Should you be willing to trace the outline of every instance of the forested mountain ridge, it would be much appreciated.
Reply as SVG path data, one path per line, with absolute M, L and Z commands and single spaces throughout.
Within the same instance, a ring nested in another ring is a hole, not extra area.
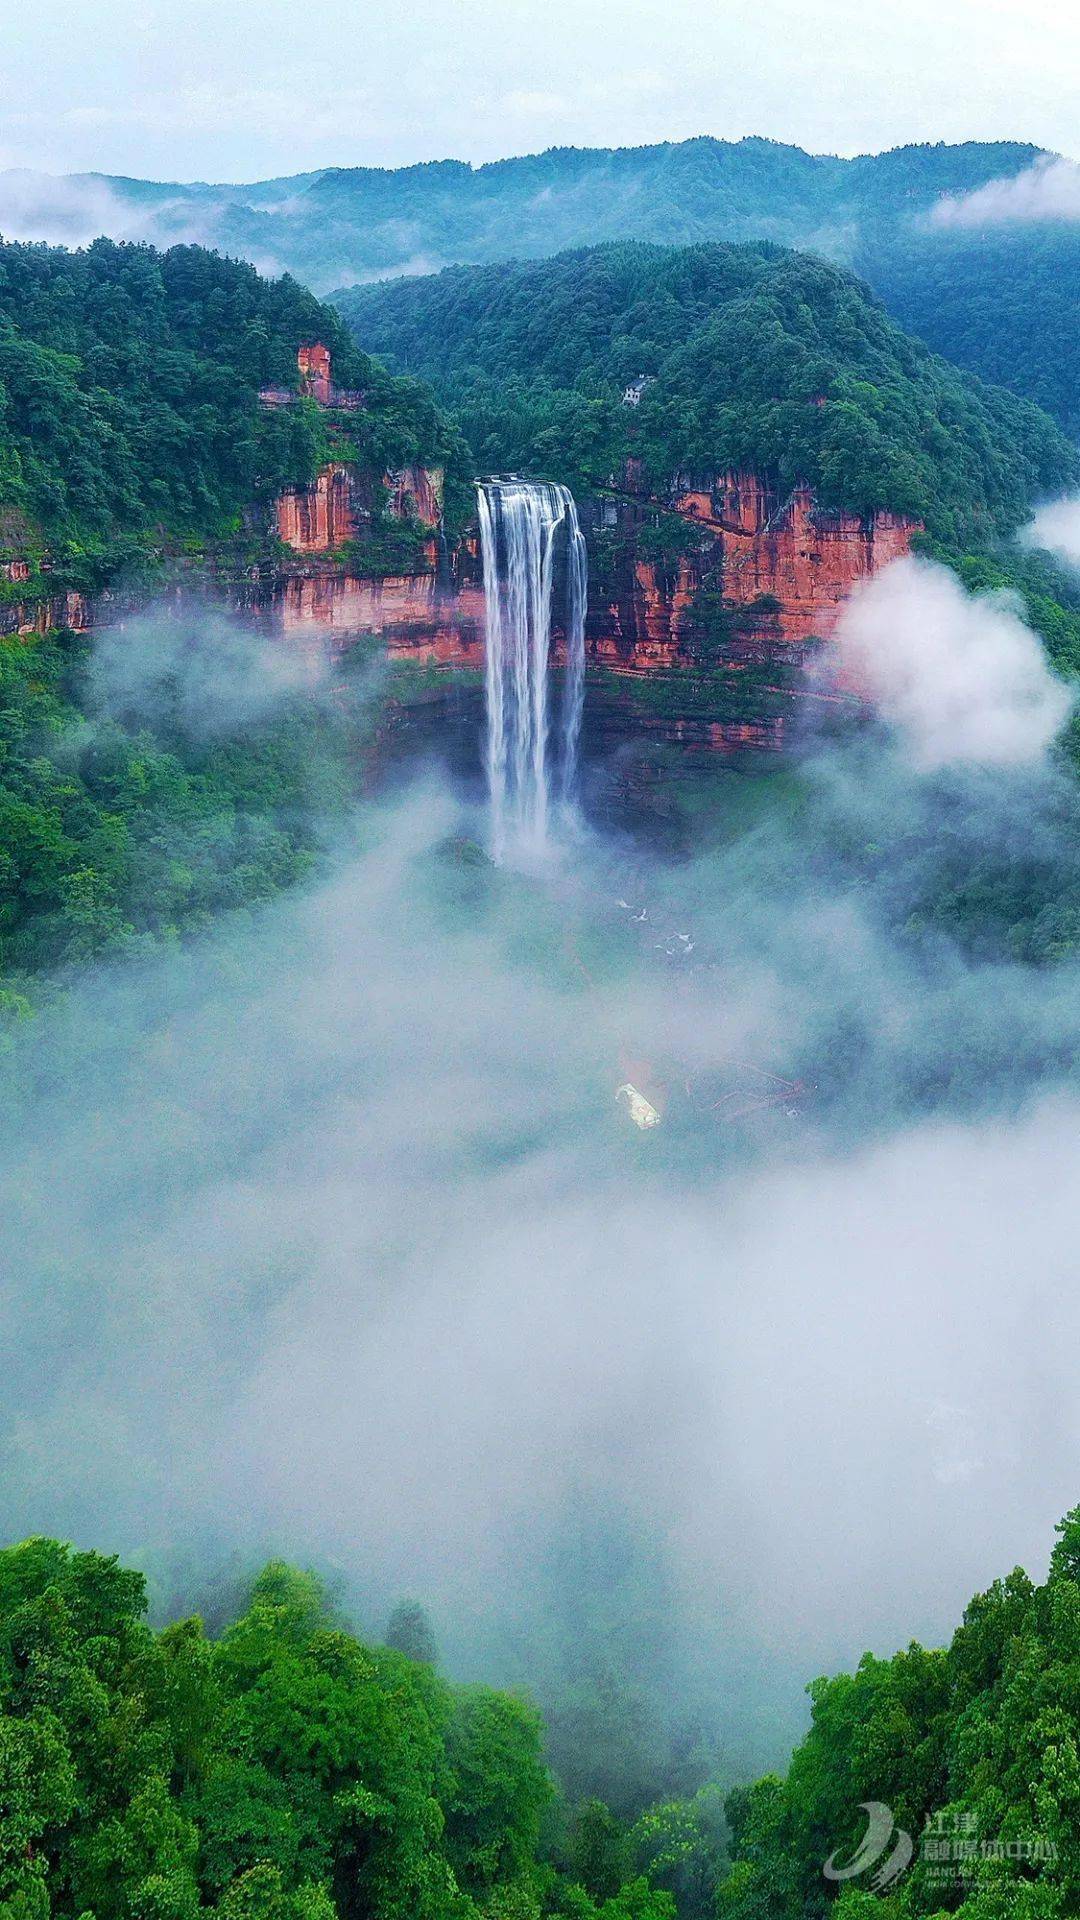
M 703 135 L 692 139 L 618 148 L 558 148 L 478 165 L 451 159 L 397 168 L 342 167 L 244 186 L 147 182 L 101 175 L 72 176 L 66 204 L 77 214 L 79 191 L 87 197 L 87 216 L 150 219 L 161 236 L 204 225 L 208 243 L 245 255 L 273 256 L 324 293 L 355 278 L 401 273 L 421 259 L 436 265 L 542 255 L 611 239 L 635 238 L 676 245 L 707 239 L 767 238 L 849 259 L 861 236 L 931 207 L 942 195 L 970 192 L 994 178 L 1013 176 L 1039 159 L 1039 149 L 1020 142 L 924 143 L 844 160 L 756 136 L 733 141 Z M 40 176 L 36 191 L 47 222 L 55 184 Z M 19 175 L 21 206 L 34 204 L 34 176 Z
M 664 495 L 677 475 L 749 469 L 768 474 L 781 487 L 808 480 L 827 507 L 915 516 L 945 540 L 974 540 L 1016 526 L 1038 496 L 1073 486 L 1080 475 L 1077 453 L 1045 413 L 961 373 L 900 330 L 864 285 L 843 269 L 763 243 L 666 248 L 628 242 L 556 255 L 553 259 L 471 268 L 352 289 L 336 301 L 360 342 L 399 369 L 423 375 L 457 413 L 481 468 L 555 473 L 595 487 L 636 459 L 648 490 Z
M 364 409 L 349 421 L 355 455 L 380 475 L 387 465 L 418 458 L 445 459 L 457 449 L 453 430 L 416 383 L 392 379 L 356 349 L 336 314 L 292 279 L 267 280 L 247 265 L 187 245 L 159 253 L 149 246 L 98 241 L 84 251 L 0 243 L 0 563 L 50 560 L 52 577 L 81 586 L 100 583 L 121 560 L 159 541 L 196 543 L 237 530 L 246 509 L 288 484 L 309 482 L 328 451 L 326 413 L 307 401 L 272 410 L 259 406 L 260 388 L 297 388 L 297 347 L 319 339 L 333 351 L 339 383 L 364 390 Z M 25 596 L 26 581 L 7 588 Z
M 338 168 L 245 186 L 177 185 L 86 175 L 58 183 L 25 172 L 8 177 L 14 214 L 24 229 L 62 237 L 70 220 L 83 232 L 143 233 L 164 243 L 198 233 L 208 245 L 258 261 L 274 259 L 323 294 L 365 280 L 462 264 L 541 256 L 609 240 L 638 239 L 671 245 L 766 238 L 850 266 L 875 286 L 897 318 L 949 358 L 1045 406 L 1072 432 L 1078 427 L 1080 348 L 1070 317 L 1080 296 L 1080 257 L 1075 226 L 1046 220 L 1016 227 L 937 227 L 929 216 L 944 196 L 961 197 L 995 180 L 1009 181 L 1046 156 L 1021 142 L 915 145 L 845 160 L 754 137 L 732 142 L 705 136 L 684 141 L 613 149 L 556 149 L 475 167 L 453 159 L 397 169 Z M 0 175 L 0 230 L 4 221 L 5 176 Z
M 612 149 L 562 148 L 473 168 L 454 160 L 390 171 L 360 168 L 327 170 L 307 188 L 306 209 L 334 220 L 365 218 L 369 230 L 391 217 L 411 222 L 416 254 L 481 263 L 512 256 L 542 256 L 571 246 L 632 237 L 672 245 L 707 239 L 771 238 L 788 246 L 817 246 L 841 259 L 863 234 L 933 205 L 941 195 L 967 192 L 985 180 L 1018 172 L 1038 158 L 1038 149 L 1015 142 L 912 146 L 850 159 L 812 153 L 758 136 L 731 142 L 704 136 L 680 142 Z

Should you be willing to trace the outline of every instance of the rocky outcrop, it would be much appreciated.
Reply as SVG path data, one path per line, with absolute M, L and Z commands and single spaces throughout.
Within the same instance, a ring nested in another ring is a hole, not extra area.
M 324 405 L 330 405 L 333 385 L 331 353 L 325 345 L 320 342 L 301 346 L 298 350 L 297 358 L 302 392 Z
M 719 595 L 726 605 L 752 615 L 740 624 L 746 641 L 798 647 L 830 635 L 843 603 L 857 583 L 909 551 L 922 522 L 882 511 L 867 518 L 821 508 L 810 487 L 801 484 L 782 496 L 758 475 L 729 472 L 705 483 L 677 482 L 669 502 L 649 502 L 654 518 L 661 510 L 675 515 L 696 538 L 690 550 L 666 567 L 640 555 L 639 527 L 649 525 L 649 508 L 630 498 L 614 508 L 614 531 L 622 541 L 615 588 L 591 614 L 593 656 L 619 671 L 646 673 L 691 663 L 695 652 L 695 601 L 703 587 Z
M 334 460 L 323 467 L 312 484 L 284 489 L 274 504 L 274 524 L 278 539 L 301 554 L 328 554 L 357 539 L 374 514 L 375 490 L 371 477 L 347 460 Z M 442 522 L 444 470 L 412 465 L 383 475 L 387 510 L 391 518 L 420 524 L 434 532 Z M 318 342 L 298 348 L 299 392 L 331 412 L 362 408 L 364 394 L 338 388 L 333 382 L 331 355 L 326 345 Z M 292 403 L 298 396 L 294 389 L 265 389 L 259 395 L 264 406 L 275 407 Z M 328 421 L 331 439 L 342 443 L 342 425 Z
M 77 592 L 64 592 L 32 600 L 0 604 L 0 637 L 29 636 L 63 628 L 76 632 L 87 632 L 93 625 L 101 623 L 100 614 L 95 619 L 96 607 L 85 595 Z
M 279 539 L 299 553 L 326 553 L 336 550 L 357 536 L 364 510 L 356 499 L 356 483 L 353 471 L 346 463 L 334 462 L 324 467 L 310 486 L 284 489 L 275 502 L 275 527 Z
M 726 598 L 736 605 L 748 605 L 766 595 L 780 602 L 779 629 L 783 639 L 795 641 L 828 637 L 840 607 L 856 583 L 910 550 L 913 535 L 923 530 L 921 521 L 880 511 L 867 518 L 821 508 L 809 486 L 799 484 L 781 500 L 756 474 L 729 473 L 708 493 L 689 490 L 676 498 L 676 512 L 709 532 L 720 546 L 722 589 Z
M 317 342 L 299 347 L 297 354 L 298 387 L 266 387 L 260 391 L 259 398 L 262 405 L 271 409 L 294 405 L 300 397 L 312 399 L 326 408 L 344 411 L 358 411 L 364 406 L 365 394 L 361 391 L 341 388 L 333 382 L 331 353 L 323 343 Z
M 441 525 L 443 513 L 444 471 L 441 467 L 429 469 L 415 464 L 386 474 L 384 484 L 387 491 L 387 511 L 395 518 L 403 520 L 415 520 L 434 530 Z
M 353 463 L 335 461 L 327 464 L 309 486 L 284 489 L 274 503 L 274 527 L 279 539 L 299 554 L 328 554 L 361 537 L 373 521 L 375 487 Z M 442 469 L 411 466 L 384 475 L 385 513 L 394 520 L 416 524 L 434 534 L 441 524 L 444 476 Z
M 447 589 L 433 569 L 425 573 L 364 579 L 331 570 L 283 574 L 263 606 L 279 621 L 283 637 L 293 640 L 316 628 L 343 648 L 366 636 L 381 639 L 391 660 L 482 670 L 484 662 L 484 600 L 481 586 L 475 582 L 452 583 Z

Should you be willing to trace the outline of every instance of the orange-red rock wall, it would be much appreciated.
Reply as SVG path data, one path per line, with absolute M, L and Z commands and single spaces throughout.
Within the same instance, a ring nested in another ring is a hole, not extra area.
M 298 348 L 297 360 L 303 392 L 325 405 L 330 405 L 332 394 L 332 375 L 331 356 L 327 347 L 320 342 Z
M 713 487 L 677 490 L 670 510 L 703 532 L 702 555 L 680 562 L 675 580 L 662 582 L 655 564 L 635 561 L 631 591 L 624 590 L 593 616 L 591 652 L 596 659 L 621 671 L 645 673 L 685 664 L 685 645 L 695 592 L 704 579 L 732 605 L 746 607 L 768 596 L 780 606 L 762 619 L 762 637 L 778 645 L 828 638 L 851 588 L 889 562 L 908 553 L 921 522 L 884 512 L 867 519 L 820 509 L 810 488 L 801 486 L 779 500 L 756 474 L 725 474 Z
M 278 538 L 301 554 L 320 554 L 332 552 L 359 535 L 371 504 L 362 498 L 364 483 L 355 469 L 345 462 L 330 462 L 310 486 L 285 489 L 275 501 L 275 526 Z M 443 470 L 411 466 L 385 476 L 388 512 L 397 519 L 416 519 L 434 531 L 442 521 Z
M 331 463 L 321 471 L 310 487 L 285 489 L 275 502 L 275 521 L 278 538 L 300 553 L 323 553 L 335 550 L 357 534 L 359 525 L 353 498 L 353 486 L 349 468 L 342 463 Z
M 913 535 L 922 530 L 921 522 L 882 512 L 868 518 L 820 509 L 809 486 L 796 487 L 780 505 L 774 505 L 759 476 L 729 473 L 714 493 L 687 492 L 677 499 L 676 512 L 713 533 L 722 549 L 722 581 L 725 598 L 742 606 L 766 594 L 780 600 L 779 629 L 784 639 L 798 641 L 829 636 L 842 603 L 856 583 L 910 550 Z
M 442 468 L 429 469 L 413 465 L 386 475 L 384 483 L 388 490 L 388 510 L 394 517 L 402 519 L 417 519 L 426 526 L 436 529 L 442 521 L 444 476 Z
M 616 531 L 622 557 L 614 590 L 592 596 L 587 631 L 588 658 L 622 676 L 627 692 L 626 727 L 727 752 L 782 743 L 784 722 L 766 711 L 737 720 L 715 721 L 699 708 L 681 720 L 634 708 L 631 687 L 636 677 L 679 674 L 695 665 L 689 643 L 695 596 L 705 584 L 735 606 L 749 606 L 767 596 L 779 604 L 741 633 L 724 664 L 734 673 L 752 660 L 761 686 L 761 665 L 816 636 L 826 638 L 851 587 L 909 549 L 918 523 L 882 513 L 867 522 L 850 515 L 823 513 L 805 486 L 780 501 L 753 475 L 728 474 L 708 486 L 684 485 L 666 507 L 702 531 L 701 551 L 664 566 L 637 558 L 635 525 L 662 503 L 623 502 Z M 421 573 L 362 580 L 323 558 L 354 537 L 367 509 L 346 463 L 331 463 L 310 488 L 290 490 L 276 504 L 278 535 L 298 556 L 274 575 L 219 584 L 228 603 L 273 621 L 276 630 L 296 644 L 319 630 L 343 647 L 366 635 L 381 638 L 391 659 L 481 671 L 484 659 L 484 601 L 477 554 L 467 545 L 457 552 L 454 578 L 448 577 L 433 536 Z M 33 606 L 4 609 L 0 631 L 28 633 L 58 624 L 82 628 L 125 616 L 120 601 L 106 594 L 94 609 L 75 594 Z M 393 510 L 436 524 L 441 514 L 441 476 L 410 468 L 388 478 Z
M 287 576 L 280 594 L 281 627 L 285 638 L 297 638 L 317 627 L 342 646 L 363 635 L 383 638 L 389 658 L 443 666 L 451 665 L 482 669 L 484 661 L 484 598 L 479 586 L 465 585 L 450 596 L 440 591 L 434 572 L 369 580 L 329 572 Z

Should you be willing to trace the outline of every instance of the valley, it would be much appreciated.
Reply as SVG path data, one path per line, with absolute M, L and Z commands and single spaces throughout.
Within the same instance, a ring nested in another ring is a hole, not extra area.
M 1074 1159 L 1080 1108 L 1080 486 L 1074 163 L 1032 142 L 967 138 L 839 157 L 772 139 L 707 137 L 403 166 L 288 166 L 248 186 L 1 170 L 0 382 L 0 1213 L 5 1221 L 0 1580 L 0 1920 L 1069 1920 L 1080 1908 L 1080 1565 Z M 270 127 L 314 58 L 344 75 L 350 23 L 287 21 L 289 86 L 257 101 Z M 514 112 L 545 115 L 548 32 L 532 40 Z M 380 96 L 348 80 L 349 124 L 397 110 L 400 62 Z M 130 27 L 136 51 L 162 30 L 150 12 Z M 858 79 L 886 57 L 868 32 Z M 227 63 L 231 15 L 207 37 Z

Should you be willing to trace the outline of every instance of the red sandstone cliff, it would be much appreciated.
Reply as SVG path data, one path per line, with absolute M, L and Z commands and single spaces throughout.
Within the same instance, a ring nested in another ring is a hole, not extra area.
M 324 466 L 311 486 L 285 489 L 275 501 L 275 527 L 278 537 L 300 554 L 325 554 L 358 537 L 372 517 L 371 486 L 352 464 L 338 461 Z M 434 533 L 442 521 L 443 470 L 411 466 L 383 476 L 387 511 L 394 519 L 416 521 Z
M 781 498 L 757 474 L 727 473 L 708 487 L 677 487 L 668 510 L 702 532 L 700 551 L 679 561 L 674 579 L 665 579 L 656 564 L 632 556 L 632 577 L 623 576 L 619 590 L 591 615 L 592 656 L 620 671 L 646 673 L 687 663 L 695 594 L 706 585 L 734 608 L 753 608 L 757 602 L 776 602 L 742 630 L 748 638 L 780 647 L 828 637 L 852 586 L 907 552 L 922 523 L 885 512 L 867 518 L 820 508 L 810 487 L 801 484 Z
M 796 641 L 829 635 L 839 608 L 855 583 L 910 550 L 913 535 L 923 530 L 921 522 L 881 511 L 868 519 L 820 508 L 810 487 L 800 484 L 779 503 L 756 474 L 730 473 L 709 493 L 688 491 L 677 498 L 676 512 L 711 531 L 720 546 L 722 586 L 725 598 L 738 605 L 748 605 L 761 596 L 772 596 L 782 603 L 778 622 L 783 639 Z
M 383 477 L 388 493 L 387 510 L 396 518 L 417 520 L 433 530 L 441 524 L 443 511 L 444 472 L 442 468 L 430 469 L 414 465 L 394 471 Z
M 479 584 L 463 583 L 450 595 L 440 591 L 434 572 L 362 580 L 333 571 L 287 576 L 279 586 L 276 603 L 281 630 L 286 639 L 300 638 L 307 629 L 320 628 L 335 643 L 346 647 L 361 637 L 374 636 L 384 640 L 388 658 L 422 664 L 484 669 L 484 596 Z
M 605 501 L 592 514 L 615 556 L 594 569 L 587 629 L 588 659 L 618 676 L 593 695 L 593 711 L 610 707 L 612 729 L 729 751 L 781 746 L 786 725 L 781 710 L 799 691 L 799 664 L 808 639 L 828 636 L 851 587 L 909 549 L 919 523 L 884 513 L 867 520 L 821 509 L 808 486 L 798 486 L 782 499 L 756 475 L 729 473 L 708 484 L 680 484 L 667 502 L 645 500 L 639 493 Z M 380 638 L 392 658 L 479 671 L 484 657 L 484 602 L 475 542 L 460 544 L 447 577 L 440 577 L 434 537 L 419 573 L 360 579 L 327 557 L 358 536 L 371 515 L 371 488 L 346 461 L 329 462 L 311 487 L 284 491 L 275 505 L 275 529 L 297 559 L 242 575 L 222 571 L 216 587 L 228 604 L 268 620 L 294 645 L 318 628 L 344 647 L 367 635 Z M 60 623 L 79 628 L 125 617 L 120 596 L 105 595 L 97 608 L 70 594 L 47 603 L 0 609 L 0 631 L 31 631 Z M 442 474 L 411 467 L 385 477 L 388 511 L 435 529 L 441 520 Z M 702 594 L 745 614 L 703 683 L 696 603 Z M 664 514 L 677 516 L 693 534 L 681 556 L 664 562 L 642 557 L 643 531 Z M 637 695 L 634 682 L 661 681 L 664 692 Z M 719 671 L 728 690 L 718 702 L 708 691 Z M 321 380 L 331 369 L 314 366 L 310 377 Z
M 325 553 L 336 549 L 357 535 L 359 524 L 359 513 L 354 496 L 354 480 L 350 469 L 345 463 L 335 462 L 324 467 L 310 486 L 284 489 L 275 502 L 275 523 L 278 537 L 299 553 Z
M 322 342 L 299 347 L 297 357 L 302 391 L 324 405 L 330 405 L 332 389 L 332 371 L 330 351 Z

